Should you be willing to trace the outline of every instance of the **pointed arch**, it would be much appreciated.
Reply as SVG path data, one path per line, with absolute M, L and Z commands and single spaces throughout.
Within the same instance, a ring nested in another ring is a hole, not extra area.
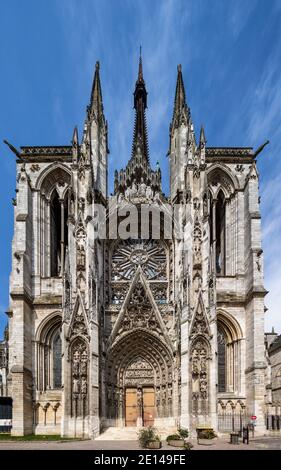
M 227 334 L 227 337 L 230 342 L 242 339 L 244 337 L 243 332 L 241 326 L 234 316 L 232 315 L 224 309 L 220 308 L 218 308 L 217 313 L 217 322 L 221 323 L 224 327 L 225 330 Z
M 209 215 L 210 243 L 213 254 L 213 264 L 218 276 L 225 276 L 227 273 L 227 265 L 226 261 L 227 249 L 229 238 L 229 227 L 227 227 L 227 221 L 229 217 L 229 201 L 239 187 L 237 179 L 227 167 L 215 165 L 210 168 L 207 175 L 209 200 Z
M 227 166 L 221 163 L 222 164 L 215 164 L 210 167 L 207 171 L 207 176 L 208 186 L 214 198 L 216 198 L 219 190 L 222 190 L 226 198 L 229 198 L 235 191 L 239 189 L 239 183 L 237 177 L 231 171 Z
M 69 186 L 71 182 L 71 172 L 67 166 L 59 162 L 55 162 L 43 170 L 38 177 L 34 187 L 38 190 L 48 198 L 50 197 L 51 193 L 56 185 L 63 185 L 65 184 Z
M 241 352 L 241 341 L 243 337 L 242 330 L 237 320 L 227 312 L 219 308 L 217 315 L 217 349 L 218 371 L 218 393 L 231 392 L 239 392 L 240 386 L 240 374 Z
M 37 390 L 43 391 L 49 389 L 60 389 L 62 384 L 62 360 L 61 337 L 61 325 L 62 323 L 61 312 L 56 311 L 47 316 L 40 324 L 37 329 L 35 337 L 36 353 L 36 382 Z
M 108 406 L 107 412 L 110 419 L 115 418 L 124 419 L 125 392 L 127 387 L 133 387 L 141 390 L 145 387 L 150 387 L 154 390 L 155 396 L 155 405 L 158 417 L 170 416 L 172 405 L 172 395 L 174 374 L 173 365 L 173 355 L 165 342 L 154 333 L 140 328 L 127 333 L 126 335 L 120 338 L 111 346 L 107 352 L 106 363 L 106 375 Z
M 39 204 L 38 231 L 40 238 L 40 245 L 41 261 L 40 265 L 41 273 L 44 277 L 57 277 L 61 276 L 64 270 L 64 265 L 65 255 L 68 244 L 68 229 L 69 195 L 69 188 L 71 184 L 71 172 L 66 166 L 60 163 L 56 162 L 42 171 L 37 180 L 36 187 L 39 192 Z

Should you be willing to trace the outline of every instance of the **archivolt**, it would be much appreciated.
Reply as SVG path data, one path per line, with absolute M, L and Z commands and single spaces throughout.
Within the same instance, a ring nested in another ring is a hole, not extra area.
M 56 164 L 50 166 L 43 171 L 40 175 L 36 183 L 36 188 L 38 189 L 48 197 L 50 197 L 51 193 L 53 189 L 56 184 L 65 184 L 70 185 L 71 179 L 71 175 L 69 170 L 66 166 L 59 163 L 54 163 Z
M 52 334 L 54 330 L 55 330 L 61 325 L 62 321 L 61 312 L 57 311 L 55 311 L 48 315 L 39 325 L 37 329 L 35 337 L 35 341 L 39 342 L 44 343 L 48 342 L 48 338 L 53 335 Z
M 217 321 L 223 328 L 227 338 L 228 342 L 230 343 L 236 340 L 239 340 L 243 338 L 243 333 L 241 327 L 236 319 L 231 315 L 227 312 L 223 310 L 218 310 L 217 317 Z
M 138 329 L 133 332 L 128 334 L 115 344 L 108 352 L 108 378 L 109 382 L 122 387 L 123 385 L 125 371 L 132 362 L 138 358 L 142 359 L 148 363 L 153 367 L 157 384 L 172 382 L 172 356 L 170 352 L 163 342 L 156 337 L 156 336 L 141 329 Z
M 231 173 L 229 169 L 225 166 L 218 165 L 214 165 L 207 170 L 207 177 L 209 186 L 213 186 L 212 191 L 210 187 L 213 197 L 217 197 L 217 195 L 220 189 L 222 190 L 226 198 L 230 197 L 233 192 L 239 188 L 239 184 L 236 176 Z

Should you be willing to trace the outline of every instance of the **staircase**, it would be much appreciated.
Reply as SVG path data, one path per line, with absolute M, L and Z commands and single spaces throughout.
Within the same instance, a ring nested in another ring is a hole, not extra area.
M 101 432 L 99 436 L 95 438 L 95 440 L 102 441 L 113 441 L 117 440 L 124 441 L 136 441 L 138 438 L 137 434 L 141 428 L 133 427 L 109 427 Z M 163 441 L 169 434 L 176 433 L 177 429 L 174 425 L 169 427 L 156 427 L 156 431 Z

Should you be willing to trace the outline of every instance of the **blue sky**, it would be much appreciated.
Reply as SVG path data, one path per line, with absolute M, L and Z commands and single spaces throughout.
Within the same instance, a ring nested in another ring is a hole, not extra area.
M 11 203 L 15 188 L 15 168 L 14 157 L 2 143 L 4 137 L 15 145 L 69 145 L 74 125 L 78 125 L 80 136 L 89 98 L 95 61 L 100 60 L 105 113 L 109 124 L 110 168 L 110 184 L 114 169 L 122 167 L 130 156 L 133 123 L 132 94 L 136 77 L 139 47 L 142 43 L 144 72 L 148 93 L 148 119 L 150 152 L 152 165 L 158 160 L 163 171 L 164 189 L 168 193 L 167 154 L 170 122 L 174 97 L 177 63 L 182 64 L 188 102 L 197 133 L 203 122 L 209 146 L 258 146 L 269 138 L 270 144 L 258 158 L 263 222 L 263 246 L 265 254 L 265 286 L 270 292 L 266 298 L 266 329 L 273 325 L 281 333 L 281 251 L 280 247 L 281 227 L 281 137 L 281 2 L 272 0 L 182 0 L 47 0 L 0 0 L 1 11 L 0 22 L 0 104 L 0 153 L 1 157 L 0 194 L 0 333 L 6 321 L 5 311 L 8 305 L 8 282 L 11 260 L 11 245 L 13 222 L 13 207 Z

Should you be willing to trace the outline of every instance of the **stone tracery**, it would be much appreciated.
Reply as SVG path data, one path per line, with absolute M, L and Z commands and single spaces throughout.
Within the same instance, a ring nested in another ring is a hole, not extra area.
M 165 248 L 155 240 L 129 240 L 120 242 L 112 257 L 112 281 L 121 280 L 131 280 L 138 266 L 141 266 L 148 280 L 152 280 L 156 279 L 161 280 L 166 280 L 166 267 L 167 269 Z
M 87 398 L 88 394 L 88 359 L 89 361 L 87 345 L 81 338 L 77 338 L 71 345 L 71 390 L 72 416 L 85 416 L 87 412 L 88 406 L 88 402 Z

